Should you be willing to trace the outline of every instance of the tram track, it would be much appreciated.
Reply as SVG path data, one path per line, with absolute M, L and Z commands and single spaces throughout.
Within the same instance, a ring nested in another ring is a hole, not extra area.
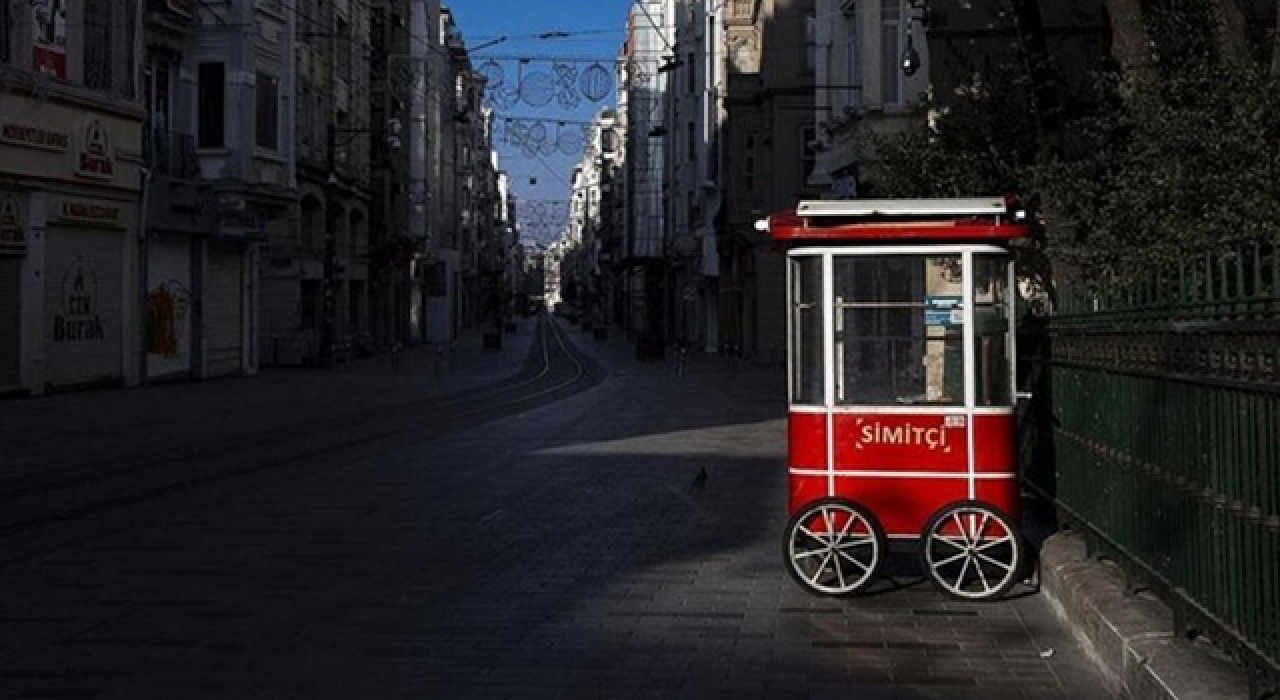
M 574 346 L 552 316 L 541 316 L 535 344 L 520 371 L 499 382 L 458 392 L 382 406 L 375 415 L 351 416 L 277 428 L 258 441 L 242 436 L 227 437 L 240 443 L 238 448 L 207 455 L 200 445 L 185 457 L 154 459 L 113 467 L 79 467 L 54 479 L 0 491 L 0 568 L 62 548 L 56 544 L 23 547 L 22 539 L 47 540 L 40 536 L 49 531 L 84 529 L 87 522 L 108 517 L 118 521 L 122 512 L 216 489 L 221 497 L 235 496 L 237 482 L 260 481 L 285 482 L 348 465 L 353 461 L 413 447 L 457 431 L 550 404 L 596 385 L 606 375 Z M 68 545 L 85 540 L 81 537 L 61 538 Z

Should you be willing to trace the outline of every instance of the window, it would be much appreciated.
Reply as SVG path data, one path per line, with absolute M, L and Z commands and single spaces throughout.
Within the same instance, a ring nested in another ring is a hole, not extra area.
M 134 97 L 136 93 L 138 72 L 137 57 L 135 45 L 137 28 L 136 23 L 138 0 L 124 0 L 124 33 L 122 51 L 125 57 L 124 66 L 124 75 L 120 84 L 122 94 L 128 97 Z
M 106 0 L 85 0 L 83 8 L 83 82 L 86 87 L 102 90 L 109 90 L 112 86 L 111 76 L 112 66 L 111 4 Z
M 805 25 L 804 29 L 805 35 L 806 60 L 805 67 L 807 72 L 812 73 L 816 70 L 817 62 L 817 46 L 816 15 L 812 12 L 807 12 L 804 17 Z
M 198 148 L 221 148 L 225 146 L 224 136 L 225 124 L 225 65 L 220 63 L 200 63 L 198 70 Z
M 847 33 L 848 39 L 846 43 L 848 75 L 846 82 L 851 87 L 847 93 L 845 105 L 856 108 L 861 107 L 861 91 L 862 79 L 860 54 L 861 48 L 857 18 L 857 12 L 847 15 Z
M 686 68 L 687 84 L 687 90 L 689 95 L 694 95 L 697 91 L 697 87 L 698 79 L 695 61 L 695 53 L 688 53 Z
M 901 0 L 882 0 L 882 52 L 881 56 L 882 72 L 882 102 L 886 105 L 896 105 L 901 104 L 902 95 L 900 62 L 902 46 L 902 15 Z
M 909 405 L 964 406 L 963 286 L 960 255 L 895 255 L 891 256 L 839 256 L 835 258 L 835 387 L 837 404 L 886 406 Z
M 10 49 L 12 40 L 11 35 L 12 23 L 10 3 L 4 0 L 0 0 L 0 63 L 6 63 L 11 60 Z
M 255 143 L 257 147 L 274 151 L 278 149 L 278 128 L 279 78 L 259 71 L 256 77 L 256 130 Z
M 791 403 L 797 405 L 825 405 L 824 392 L 824 326 L 822 295 L 822 256 L 798 256 L 790 258 L 791 314 L 790 334 L 791 338 L 792 380 Z
M 1009 406 L 1012 402 L 1012 366 L 1010 362 L 1011 298 L 1009 291 L 1009 261 L 1007 257 L 994 255 L 975 255 L 973 259 L 974 338 L 975 406 Z

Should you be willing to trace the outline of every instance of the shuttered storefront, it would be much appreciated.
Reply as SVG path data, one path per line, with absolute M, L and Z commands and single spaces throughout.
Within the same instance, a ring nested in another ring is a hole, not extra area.
M 22 258 L 18 257 L 0 255 L 0 393 L 20 388 L 20 338 L 21 316 L 20 278 Z
M 122 236 L 119 232 L 49 227 L 46 241 L 46 345 L 48 360 L 47 382 L 55 387 L 119 380 L 124 375 L 121 332 L 122 294 Z
M 204 307 L 208 364 L 207 371 L 210 377 L 234 375 L 242 373 L 244 325 L 244 248 L 216 242 L 210 242 L 208 250 L 206 293 Z
M 147 378 L 171 378 L 189 376 L 192 368 L 191 243 L 189 237 L 153 238 L 147 245 L 148 251 L 146 316 Z

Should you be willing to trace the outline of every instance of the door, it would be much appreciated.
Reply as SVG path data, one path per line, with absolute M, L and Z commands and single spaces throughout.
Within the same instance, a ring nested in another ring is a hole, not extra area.
M 20 281 L 22 257 L 10 256 L 0 256 L 0 393 L 20 388 L 20 337 L 21 315 Z
M 243 372 L 244 334 L 244 251 L 242 247 L 212 241 L 209 245 L 208 266 L 208 276 L 204 308 L 207 333 L 207 374 L 211 377 L 237 375 Z

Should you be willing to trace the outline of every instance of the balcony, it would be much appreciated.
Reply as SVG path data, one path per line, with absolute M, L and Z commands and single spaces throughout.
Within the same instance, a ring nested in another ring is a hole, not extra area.
M 192 135 L 178 133 L 162 129 L 153 129 L 145 143 L 145 156 L 153 173 L 179 179 L 195 179 L 198 174 L 198 161 L 195 154 L 194 139 Z

